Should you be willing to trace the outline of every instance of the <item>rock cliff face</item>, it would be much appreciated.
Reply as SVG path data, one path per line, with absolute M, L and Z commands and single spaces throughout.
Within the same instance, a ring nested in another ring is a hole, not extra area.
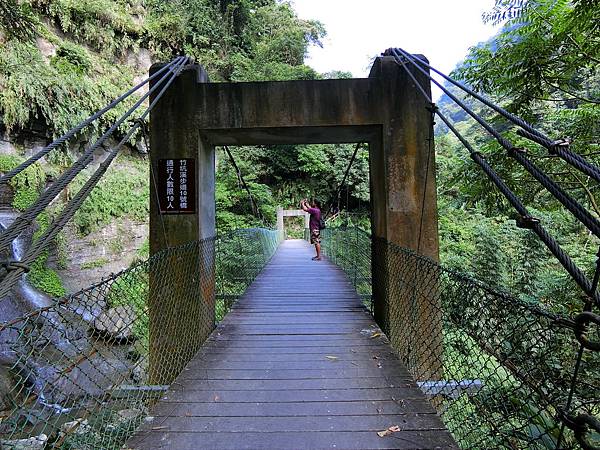
M 135 260 L 143 258 L 139 251 L 147 240 L 148 234 L 148 222 L 143 220 L 134 220 L 123 216 L 85 236 L 81 236 L 74 225 L 68 225 L 59 244 L 50 249 L 47 265 L 58 273 L 68 293 L 76 292 L 87 287 L 105 277 L 125 269 Z M 0 141 L 0 155 L 16 155 L 29 157 L 45 145 L 45 141 L 35 140 L 30 137 L 26 139 L 20 133 L 20 138 L 13 140 L 4 135 Z M 11 206 L 14 198 L 14 191 L 9 185 L 1 185 L 0 190 L 0 210 L 17 213 Z M 110 140 L 104 148 L 99 149 L 89 167 L 92 171 L 104 160 L 111 143 Z M 84 139 L 79 139 L 70 146 L 71 157 L 76 158 L 88 142 Z M 117 160 L 110 170 L 125 171 L 130 170 Z M 146 149 L 129 149 L 124 152 L 133 158 Z M 50 170 L 50 165 L 42 158 L 40 162 L 43 168 Z M 68 187 L 66 195 L 70 195 Z
M 67 237 L 56 247 L 51 249 L 47 264 L 59 274 L 68 292 L 75 292 L 88 286 L 104 277 L 127 268 L 133 261 L 142 257 L 138 251 L 147 239 L 148 233 L 147 221 L 139 219 L 138 213 L 135 220 L 126 217 L 121 217 L 86 236 L 81 236 L 73 225 L 69 225 L 63 236 Z M 5 132 L 0 115 L 0 155 L 15 155 L 26 158 L 32 156 L 49 143 L 47 125 L 39 120 L 31 121 L 26 129 L 13 130 L 10 135 Z M 139 48 L 134 51 L 127 49 L 122 57 L 124 65 L 135 74 L 134 82 L 137 83 L 145 78 L 153 61 L 151 52 L 144 48 Z M 72 139 L 60 158 L 73 161 L 77 159 L 93 141 L 85 134 Z M 57 53 L 58 44 L 39 36 L 34 43 L 45 62 L 49 65 Z M 94 159 L 88 167 L 93 171 L 105 159 L 110 149 L 118 142 L 111 137 L 94 153 Z M 0 209 L 11 210 L 14 193 L 10 186 L 0 186 Z M 148 152 L 142 140 L 138 139 L 135 147 L 122 150 L 134 159 Z M 43 157 L 39 163 L 48 174 L 50 182 L 58 171 Z M 46 24 L 55 36 L 62 37 L 63 33 L 51 23 Z M 127 167 L 121 167 L 118 158 L 110 169 L 127 172 Z M 70 196 L 69 187 L 65 193 L 61 195 L 63 199 Z M 139 96 L 145 92 L 148 88 L 140 90 Z M 90 53 L 95 52 L 90 48 L 86 47 Z
M 67 261 L 61 261 L 60 265 L 56 249 L 51 255 L 48 262 L 57 272 L 61 278 L 67 291 L 76 292 L 87 287 L 112 273 L 116 273 L 129 267 L 132 262 L 141 258 L 139 251 L 148 237 L 148 222 L 135 222 L 129 219 L 121 219 L 104 227 L 100 230 L 83 237 L 77 237 L 72 228 L 66 232 L 70 237 L 63 248 Z

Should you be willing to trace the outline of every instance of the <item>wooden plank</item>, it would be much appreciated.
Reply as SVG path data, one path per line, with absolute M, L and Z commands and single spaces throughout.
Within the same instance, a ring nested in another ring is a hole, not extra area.
M 375 432 L 336 432 L 262 432 L 258 433 L 240 432 L 201 433 L 195 432 L 172 432 L 158 430 L 142 433 L 132 440 L 127 446 L 133 449 L 195 449 L 199 448 L 228 450 L 257 449 L 299 450 L 329 448 L 336 448 L 349 450 L 358 449 L 362 450 L 369 449 L 408 449 L 415 450 L 428 449 L 449 450 L 458 448 L 449 433 L 441 430 L 425 431 L 408 431 L 396 433 L 381 439 Z
M 276 417 L 204 417 L 190 416 L 169 418 L 163 421 L 158 415 L 154 421 L 166 427 L 171 432 L 227 432 L 233 430 L 238 433 L 259 432 L 266 430 L 276 430 L 283 433 L 292 432 L 320 432 L 329 431 L 346 432 L 377 431 L 384 430 L 393 425 L 399 425 L 403 431 L 435 430 L 444 428 L 439 428 L 439 420 L 433 412 L 429 414 L 406 414 L 402 415 L 384 414 L 373 416 L 356 415 L 344 416 L 306 417 L 299 421 L 297 417 L 280 416 Z
M 320 362 L 326 360 L 330 360 L 329 356 L 335 356 L 339 362 L 352 361 L 357 362 L 374 359 L 386 361 L 389 360 L 397 360 L 397 356 L 392 352 L 378 351 L 371 352 L 353 353 L 347 353 L 335 352 L 332 354 L 317 353 L 289 354 L 269 353 L 265 354 L 240 353 L 230 354 L 232 353 L 220 354 L 209 353 L 198 356 L 195 360 L 231 362 L 246 362 L 250 361 L 263 362 L 291 362 L 314 361 Z
M 306 244 L 286 241 L 269 264 L 239 300 L 202 348 L 152 410 L 153 419 L 143 424 L 126 447 L 143 449 L 174 448 L 180 449 L 247 448 L 307 449 L 320 448 L 457 448 L 439 418 L 366 310 L 343 272 L 326 261 L 310 262 L 311 250 Z M 399 425 L 402 431 L 381 439 L 376 432 L 395 425 Z M 306 280 L 309 290 L 298 289 L 301 280 Z
M 378 344 L 361 346 L 357 345 L 344 349 L 339 346 L 302 346 L 290 346 L 262 345 L 259 343 L 253 347 L 251 342 L 245 345 L 242 343 L 236 343 L 229 346 L 225 345 L 218 347 L 214 345 L 209 346 L 205 349 L 208 351 L 212 349 L 214 352 L 219 347 L 221 354 L 233 355 L 236 354 L 260 354 L 264 355 L 269 354 L 310 354 L 329 355 L 333 352 L 351 354 L 368 353 L 372 355 L 381 348 Z
M 349 378 L 327 379 L 297 379 L 281 380 L 271 379 L 249 380 L 232 380 L 184 379 L 178 380 L 171 385 L 171 389 L 176 390 L 194 389 L 203 390 L 209 389 L 228 390 L 282 390 L 299 389 L 316 390 L 366 388 L 375 388 L 414 387 L 416 386 L 411 377 L 371 378 Z
M 207 350 L 211 350 L 215 352 L 229 351 L 237 349 L 264 349 L 264 351 L 271 353 L 302 352 L 321 353 L 329 355 L 333 351 L 337 351 L 350 353 L 367 352 L 375 352 L 382 348 L 377 342 L 370 343 L 348 345 L 348 349 L 340 349 L 340 346 L 323 340 L 324 344 L 318 341 L 310 342 L 295 341 L 273 342 L 271 341 L 267 342 L 251 341 L 245 342 L 233 341 L 212 341 L 207 346 Z
M 417 402 L 398 402 L 390 401 L 347 401 L 333 402 L 329 401 L 305 402 L 236 403 L 214 402 L 210 403 L 182 402 L 173 403 L 169 402 L 159 403 L 152 411 L 152 416 L 185 417 L 285 417 L 346 416 L 350 415 L 375 416 L 387 414 L 426 413 L 436 415 L 430 405 Z M 441 427 L 439 420 L 435 428 Z M 414 411 L 407 411 L 409 406 Z
M 264 390 L 194 390 L 190 389 L 180 390 L 172 389 L 161 398 L 166 402 L 219 402 L 258 403 L 277 402 L 281 403 L 290 402 L 341 401 L 372 401 L 401 399 L 402 402 L 415 402 L 419 404 L 419 408 L 429 407 L 429 403 L 424 399 L 420 391 L 415 391 L 414 385 L 409 387 L 341 389 L 316 389 Z
M 249 370 L 209 369 L 199 368 L 195 370 L 184 370 L 180 377 L 181 380 L 199 380 L 203 379 L 210 380 L 290 380 L 308 380 L 312 379 L 319 380 L 324 380 L 356 378 L 387 378 L 391 376 L 401 376 L 410 377 L 407 371 L 399 372 L 392 370 L 381 370 L 376 372 L 371 369 L 338 369 L 304 370 L 300 371 L 296 370 L 277 369 L 273 370 Z
M 347 369 L 364 369 L 374 373 L 382 372 L 376 369 L 386 369 L 386 372 L 390 370 L 394 371 L 394 374 L 407 372 L 404 366 L 398 360 L 387 360 L 383 361 L 370 358 L 359 361 L 356 360 L 344 361 L 337 360 L 335 355 L 331 355 L 329 359 L 325 357 L 318 361 L 294 361 L 276 362 L 270 361 L 266 362 L 262 361 L 248 361 L 238 362 L 218 360 L 194 360 L 186 367 L 191 371 L 202 368 L 202 369 L 269 371 L 285 369 L 293 371 L 297 374 L 302 374 L 309 370 L 334 370 L 339 371 Z

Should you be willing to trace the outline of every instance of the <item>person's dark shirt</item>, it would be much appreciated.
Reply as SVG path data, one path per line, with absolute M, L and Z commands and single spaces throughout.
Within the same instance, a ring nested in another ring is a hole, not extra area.
M 311 231 L 314 230 L 319 230 L 320 228 L 319 226 L 321 217 L 321 213 L 320 209 L 316 208 L 308 208 L 307 211 L 310 215 L 309 227 Z

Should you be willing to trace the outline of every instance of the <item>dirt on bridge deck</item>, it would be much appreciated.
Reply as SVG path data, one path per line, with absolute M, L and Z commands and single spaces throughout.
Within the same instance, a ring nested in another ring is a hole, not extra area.
M 289 240 L 283 243 L 271 261 L 210 337 L 203 347 L 152 411 L 152 420 L 147 421 L 127 444 L 127 448 L 148 449 L 449 449 L 458 447 L 431 406 L 398 359 L 370 315 L 362 305 L 352 286 L 342 271 L 327 260 L 311 261 L 314 252 L 305 241 Z M 397 425 L 400 431 L 381 437 L 376 433 Z

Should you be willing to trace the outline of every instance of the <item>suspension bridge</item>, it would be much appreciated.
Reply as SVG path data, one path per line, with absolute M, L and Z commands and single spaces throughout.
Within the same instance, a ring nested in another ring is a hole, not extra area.
M 6 409 L 0 412 L 1 448 L 424 448 L 599 449 L 600 427 L 598 315 L 600 263 L 591 279 L 528 209 L 488 161 L 432 102 L 429 85 L 434 82 L 593 235 L 600 238 L 600 221 L 559 186 L 531 159 L 432 75 L 432 71 L 491 110 L 524 137 L 599 183 L 600 169 L 569 149 L 568 139 L 555 140 L 430 65 L 425 58 L 391 48 L 376 60 L 367 79 L 244 83 L 210 83 L 203 69 L 184 57 L 153 67 L 149 77 L 1 178 L 3 185 L 125 100 L 132 106 L 20 215 L 2 227 L 0 250 L 4 255 L 0 297 L 13 314 L 0 322 L 0 364 L 10 378 L 10 387 L 2 394 Z M 366 142 L 370 152 L 372 223 L 370 232 L 348 227 L 323 230 L 324 261 L 311 262 L 308 242 L 282 240 L 282 233 L 265 227 L 218 234 L 215 229 L 215 146 L 338 142 Z M 518 226 L 534 232 L 579 286 L 580 310 L 562 315 L 513 297 L 439 265 L 433 133 L 435 115 L 458 137 L 466 152 L 516 210 Z M 14 294 L 30 266 L 48 247 L 96 186 L 125 144 L 139 132 L 150 135 L 150 258 L 79 292 L 26 310 Z M 49 205 L 92 161 L 94 151 L 117 132 L 122 138 L 104 161 L 26 251 L 15 244 Z

